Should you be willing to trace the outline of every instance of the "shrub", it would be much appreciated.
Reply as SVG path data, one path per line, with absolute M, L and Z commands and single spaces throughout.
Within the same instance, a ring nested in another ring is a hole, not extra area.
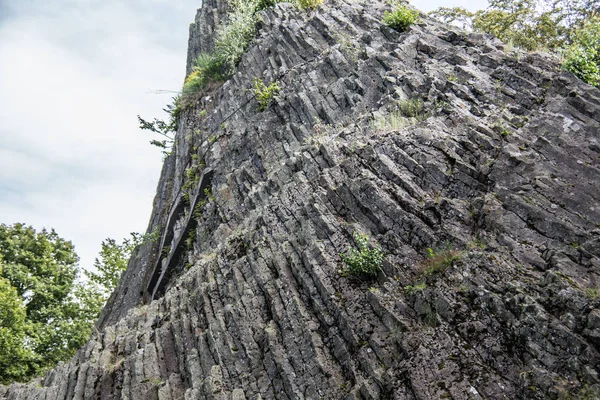
M 350 250 L 348 254 L 340 253 L 341 258 L 345 263 L 347 267 L 344 272 L 344 274 L 356 277 L 370 277 L 377 275 L 383 261 L 383 254 L 380 248 L 370 248 L 369 243 L 369 236 L 356 232 L 353 237 L 357 243 L 358 247 Z
M 223 63 L 215 54 L 201 53 L 194 62 L 193 71 L 186 78 L 183 86 L 182 93 L 184 96 L 188 96 L 197 92 L 206 87 L 209 82 L 221 81 L 226 78 L 223 73 Z
M 600 64 L 594 61 L 593 52 L 574 44 L 567 52 L 565 60 L 563 64 L 563 68 L 571 72 L 585 82 L 596 87 L 600 85 Z
M 254 37 L 256 32 L 256 20 L 255 15 L 258 4 L 257 0 L 234 0 L 232 3 L 232 11 L 228 14 L 226 23 L 219 26 L 216 31 L 215 46 L 214 52 L 215 56 L 222 64 L 223 72 L 227 75 L 232 75 L 238 63 Z
M 385 11 L 383 18 L 383 23 L 400 32 L 404 32 L 414 23 L 418 20 L 418 11 L 414 10 L 402 5 L 398 5 L 393 11 Z
M 213 53 L 201 53 L 194 62 L 193 70 L 186 78 L 183 85 L 181 107 L 184 108 L 196 100 L 196 94 L 207 87 L 212 82 L 220 82 L 225 80 L 233 73 L 243 54 L 256 34 L 256 20 L 255 16 L 258 6 L 258 0 L 234 0 L 231 5 L 232 9 L 227 16 L 226 22 L 218 26 L 216 30 L 215 45 Z
M 323 0 L 298 0 L 298 4 L 301 9 L 306 10 L 312 10 L 317 8 L 321 5 L 323 4 Z
M 280 88 L 278 81 L 273 82 L 266 86 L 261 79 L 254 79 L 254 93 L 257 97 L 259 105 L 259 111 L 265 111 L 273 97 L 279 92 Z
M 168 123 L 155 117 L 153 121 L 144 120 L 141 116 L 138 115 L 139 128 L 143 130 L 147 130 L 162 136 L 165 140 L 152 140 L 149 142 L 153 145 L 163 149 L 163 154 L 167 155 L 171 152 L 166 150 L 174 145 L 174 134 L 178 128 L 178 121 L 182 111 L 181 97 L 179 96 L 172 98 L 173 103 L 168 105 L 162 110 L 169 114 L 170 118 Z

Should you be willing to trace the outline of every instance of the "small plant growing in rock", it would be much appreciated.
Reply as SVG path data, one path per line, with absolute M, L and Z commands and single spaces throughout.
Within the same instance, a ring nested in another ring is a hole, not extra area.
M 414 23 L 418 20 L 418 12 L 407 7 L 402 5 L 397 5 L 393 11 L 385 11 L 382 22 L 392 28 L 400 32 L 404 32 Z
M 205 188 L 204 191 L 203 191 L 206 198 L 209 202 L 211 202 L 215 201 L 215 196 L 214 196 L 209 188 Z
M 588 288 L 585 290 L 585 294 L 588 298 L 593 300 L 600 299 L 600 288 Z
M 116 371 L 120 369 L 123 364 L 125 360 L 125 358 L 124 357 L 120 357 L 115 360 L 109 365 L 107 367 L 108 371 L 112 374 Z
M 369 246 L 369 236 L 355 232 L 354 238 L 358 246 L 345 253 L 340 253 L 341 258 L 345 262 L 346 266 L 344 273 L 345 276 L 361 277 L 372 277 L 377 275 L 378 271 L 380 271 L 383 260 L 383 254 L 380 248 Z
M 388 114 L 380 115 L 374 118 L 371 122 L 371 128 L 376 132 L 381 132 L 381 133 L 394 131 L 398 131 L 409 125 L 406 119 L 403 114 L 400 110 L 395 110 L 397 111 L 392 111 Z
M 162 379 L 158 377 L 154 377 L 150 378 L 147 378 L 143 380 L 142 379 L 142 383 L 148 382 L 150 384 L 154 386 L 160 386 L 164 383 Z
M 404 290 L 406 294 L 411 295 L 416 292 L 425 290 L 427 288 L 427 284 L 424 282 L 418 284 L 405 286 L 403 289 Z
M 448 249 L 437 252 L 430 248 L 428 248 L 428 259 L 425 263 L 423 267 L 423 275 L 435 275 L 444 273 L 447 269 L 453 265 L 462 258 L 462 252 L 458 251 L 459 250 Z
M 196 241 L 197 233 L 196 229 L 191 229 L 189 232 L 188 236 L 185 241 L 186 248 L 188 249 L 192 249 L 193 247 L 194 242 Z
M 203 207 L 208 203 L 204 200 L 205 201 L 200 200 L 196 205 L 193 211 L 192 217 L 197 221 L 199 221 L 202 219 L 203 215 Z
M 257 1 L 256 12 L 261 11 L 274 6 L 278 3 L 282 1 L 283 0 L 259 0 Z
M 273 97 L 278 93 L 280 89 L 279 82 L 277 81 L 270 83 L 267 87 L 262 80 L 257 78 L 258 79 L 254 79 L 254 93 L 257 97 L 259 105 L 259 111 L 265 111 Z
M 398 103 L 398 107 L 401 113 L 407 117 L 411 117 L 415 118 L 419 120 L 424 120 L 427 116 L 424 110 L 424 105 L 422 99 L 408 99 Z
M 301 9 L 306 10 L 312 10 L 317 8 L 321 5 L 322 5 L 324 0 L 298 0 L 298 4 Z

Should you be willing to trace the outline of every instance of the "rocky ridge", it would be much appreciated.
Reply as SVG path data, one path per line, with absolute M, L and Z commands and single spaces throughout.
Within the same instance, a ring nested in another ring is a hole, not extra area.
M 423 17 L 404 34 L 380 24 L 386 3 L 336 0 L 311 13 L 282 2 L 262 13 L 259 33 L 231 79 L 205 96 L 182 115 L 173 154 L 165 160 L 148 232 L 159 231 L 160 240 L 139 248 L 100 318 L 97 332 L 75 357 L 32 384 L 0 387 L 0 397 L 10 399 L 438 399 L 498 399 L 593 398 L 600 388 L 600 92 L 563 71 L 547 54 L 509 52 L 501 42 L 486 35 L 468 33 Z M 353 232 L 367 233 L 385 254 L 382 270 L 374 281 L 344 277 L 340 254 L 353 246 Z M 215 25 L 227 7 L 217 0 L 204 4 L 190 30 L 189 60 L 210 47 Z M 252 87 L 253 78 L 280 82 L 281 90 L 267 110 L 260 113 Z M 457 256 L 434 274 L 431 266 L 446 254 Z M 428 259 L 429 248 L 437 255 Z

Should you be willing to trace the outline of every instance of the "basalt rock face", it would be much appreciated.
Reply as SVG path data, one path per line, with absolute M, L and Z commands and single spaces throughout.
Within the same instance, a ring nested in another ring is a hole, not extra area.
M 12 399 L 439 399 L 503 399 L 592 398 L 600 387 L 600 92 L 566 73 L 546 54 L 508 53 L 502 43 L 488 36 L 466 33 L 424 17 L 404 34 L 380 24 L 386 4 L 336 1 L 310 13 L 282 3 L 262 13 L 258 35 L 230 80 L 204 97 L 182 115 L 174 152 L 165 162 L 149 230 L 158 232 L 159 239 L 139 249 L 100 319 L 98 331 L 68 364 L 61 365 L 36 384 L 0 387 L 0 396 Z M 375 279 L 354 279 L 346 274 L 339 254 L 355 246 L 354 232 L 367 234 L 386 256 Z M 254 78 L 280 82 L 281 91 L 262 113 L 252 89 Z M 203 15 L 217 14 L 200 11 L 191 36 L 202 34 Z M 212 39 L 206 35 L 203 42 L 190 43 L 190 59 Z

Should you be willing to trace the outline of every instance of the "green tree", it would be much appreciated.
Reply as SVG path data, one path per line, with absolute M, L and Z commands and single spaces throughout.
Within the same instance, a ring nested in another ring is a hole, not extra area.
M 565 53 L 565 59 L 563 65 L 564 68 L 572 72 L 578 77 L 589 84 L 600 87 L 600 17 L 596 16 L 584 22 L 582 28 L 575 32 L 572 44 Z
M 442 8 L 432 11 L 431 15 L 445 22 L 459 25 L 464 28 L 492 34 L 505 42 L 529 51 L 542 49 L 555 52 L 564 57 L 563 67 L 588 83 L 598 86 L 600 82 L 600 20 L 598 16 L 600 9 L 600 0 L 490 0 L 488 9 L 472 12 L 460 7 Z
M 511 42 L 515 45 L 527 50 L 545 49 L 550 50 L 560 49 L 572 44 L 577 31 L 591 18 L 598 12 L 600 1 L 593 0 L 490 0 L 488 9 L 472 12 L 460 7 L 441 7 L 431 12 L 431 15 L 447 23 L 456 23 L 464 28 L 492 34 L 506 42 Z
M 76 279 L 79 271 L 77 264 L 78 258 L 71 243 L 59 237 L 55 230 L 36 232 L 33 228 L 19 223 L 10 226 L 0 224 L 0 256 L 3 260 L 1 275 L 3 288 L 2 307 L 6 316 L 2 321 L 3 335 L 8 347 L 19 345 L 22 349 L 4 356 L 5 365 L 18 364 L 18 368 L 1 369 L 0 381 L 23 380 L 40 372 L 71 356 L 79 346 L 87 340 L 91 331 L 90 313 L 75 294 L 81 289 Z
M 26 346 L 25 339 L 27 326 L 26 325 L 26 312 L 25 307 L 15 288 L 11 286 L 9 281 L 2 277 L 2 261 L 0 257 L 0 383 L 8 383 L 8 382 L 21 379 L 29 374 L 28 363 L 24 363 L 23 360 L 32 360 L 33 354 L 30 349 Z
M 135 233 L 120 243 L 110 238 L 103 241 L 100 253 L 94 264 L 95 271 L 84 271 L 85 280 L 81 279 L 77 256 L 72 243 L 63 239 L 53 230 L 36 232 L 32 227 L 19 223 L 12 225 L 0 224 L 0 384 L 15 381 L 24 381 L 53 367 L 57 362 L 69 359 L 81 345 L 88 340 L 97 317 L 108 297 L 116 286 L 133 250 L 145 240 L 154 240 L 154 235 L 142 235 Z
M 95 259 L 94 265 L 95 271 L 85 271 L 85 274 L 90 282 L 97 290 L 100 295 L 103 299 L 102 303 L 104 303 L 108 297 L 116 287 L 123 272 L 126 268 L 130 257 L 135 248 L 143 242 L 146 237 L 132 231 L 130 239 L 125 239 L 120 243 L 111 238 L 107 238 L 102 242 L 99 257 Z

